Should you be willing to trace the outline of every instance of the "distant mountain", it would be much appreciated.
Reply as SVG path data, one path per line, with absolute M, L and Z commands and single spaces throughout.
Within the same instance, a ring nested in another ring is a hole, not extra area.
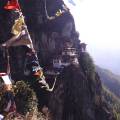
M 103 87 L 103 96 L 105 100 L 106 102 L 107 100 L 107 102 L 111 108 L 113 108 L 114 112 L 115 116 L 116 114 L 117 120 L 120 120 L 120 99 L 113 93 L 107 88 L 104 86 Z
M 106 69 L 101 68 L 97 66 L 96 67 L 96 71 L 99 73 L 101 80 L 106 87 L 118 97 L 120 98 L 120 76 L 112 73 L 112 72 Z
M 120 120 L 120 76 L 112 73 L 110 70 L 105 69 L 101 68 L 98 66 L 96 66 L 96 70 L 98 73 L 103 84 L 103 93 L 102 91 L 105 101 L 107 101 L 107 102 L 114 110 L 115 115 L 116 113 L 117 119 L 118 120 Z

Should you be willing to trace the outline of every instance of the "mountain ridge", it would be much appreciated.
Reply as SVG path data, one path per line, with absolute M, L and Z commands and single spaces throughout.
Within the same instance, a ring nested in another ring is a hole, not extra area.
M 119 95 L 120 87 L 120 77 L 119 76 L 114 74 L 110 71 L 105 69 L 103 69 L 98 66 L 96 66 L 96 69 L 99 74 L 104 85 L 112 92 L 117 96 L 120 98 L 120 93 Z

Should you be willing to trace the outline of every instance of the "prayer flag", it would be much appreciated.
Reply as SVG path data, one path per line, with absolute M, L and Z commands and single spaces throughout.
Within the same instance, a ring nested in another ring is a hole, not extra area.
M 17 0 L 10 0 L 8 1 L 6 6 L 4 6 L 5 9 L 10 10 L 20 9 L 20 8 L 19 4 Z

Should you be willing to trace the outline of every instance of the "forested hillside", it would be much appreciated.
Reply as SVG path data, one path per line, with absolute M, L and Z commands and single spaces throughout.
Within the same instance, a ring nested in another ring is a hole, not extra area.
M 103 94 L 104 98 L 105 98 L 112 108 L 114 108 L 114 111 L 117 116 L 117 119 L 119 120 L 120 118 L 120 76 L 118 75 L 113 74 L 112 72 L 106 69 L 104 69 L 98 66 L 96 66 L 96 69 L 100 76 L 103 86 Z

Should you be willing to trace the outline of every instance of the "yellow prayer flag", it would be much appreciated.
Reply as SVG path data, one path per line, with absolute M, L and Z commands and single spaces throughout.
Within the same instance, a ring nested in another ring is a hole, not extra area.
M 24 23 L 24 17 L 22 16 L 20 17 L 16 20 L 15 21 L 14 25 L 13 25 L 11 33 L 14 33 L 12 34 L 16 35 L 20 34 L 22 30 L 22 26 Z

